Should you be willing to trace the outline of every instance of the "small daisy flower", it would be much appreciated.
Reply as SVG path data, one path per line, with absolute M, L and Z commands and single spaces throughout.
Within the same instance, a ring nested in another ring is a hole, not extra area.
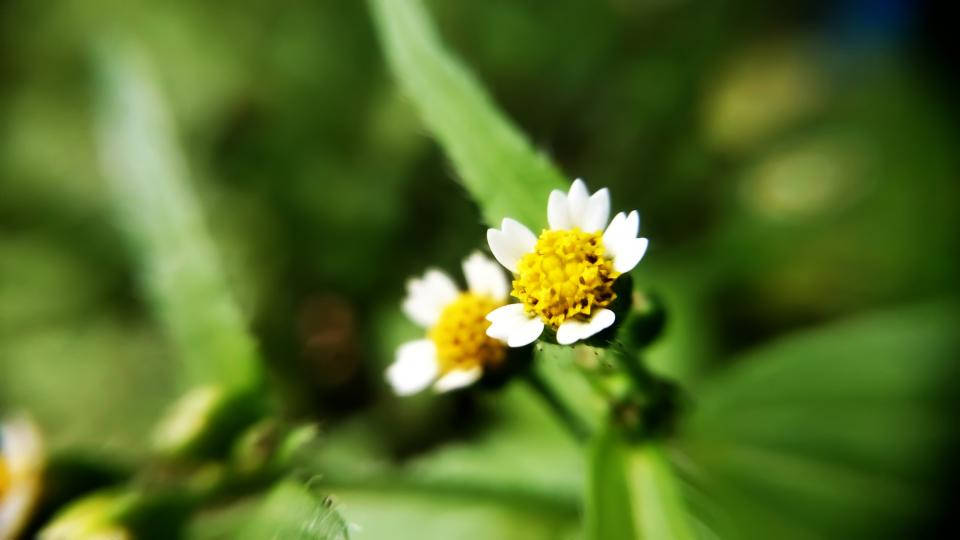
M 496 259 L 514 274 L 512 293 L 520 302 L 503 306 L 490 313 L 486 318 L 493 324 L 486 330 L 489 336 L 505 340 L 512 347 L 524 346 L 536 340 L 547 326 L 555 331 L 557 343 L 567 345 L 586 339 L 611 326 L 617 317 L 609 307 L 616 297 L 613 286 L 618 277 L 634 268 L 642 258 L 648 246 L 648 240 L 637 236 L 639 228 L 639 212 L 619 213 L 607 225 L 610 209 L 609 191 L 605 188 L 590 195 L 582 180 L 576 179 L 566 194 L 556 189 L 549 196 L 547 212 L 550 229 L 543 230 L 538 238 L 524 225 L 510 218 L 504 218 L 499 229 L 489 229 L 487 235 L 489 246 Z
M 38 430 L 30 421 L 23 419 L 13 419 L 0 424 L 0 540 L 5 540 L 15 538 L 28 520 L 38 499 L 41 486 L 41 476 L 44 459 L 43 447 Z
M 468 291 L 460 291 L 451 278 L 440 270 L 430 269 L 420 278 L 410 280 L 407 285 L 407 295 L 402 304 L 403 311 L 413 321 L 427 330 L 427 338 L 405 343 L 398 348 L 395 361 L 386 369 L 386 379 L 398 395 L 412 395 L 432 384 L 435 391 L 446 392 L 472 384 L 481 377 L 485 369 L 501 365 L 506 356 L 506 347 L 503 342 L 486 334 L 489 323 L 484 316 L 507 302 L 510 284 L 496 262 L 478 253 L 474 253 L 465 260 L 462 266 L 468 287 Z

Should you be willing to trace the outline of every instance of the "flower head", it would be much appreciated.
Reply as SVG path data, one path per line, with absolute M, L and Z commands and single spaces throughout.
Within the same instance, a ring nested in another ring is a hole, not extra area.
M 488 336 L 486 331 L 490 324 L 485 318 L 488 313 L 505 304 L 508 297 L 509 283 L 496 263 L 479 253 L 474 253 L 463 262 L 463 270 L 468 286 L 468 291 L 460 291 L 451 278 L 439 269 L 429 269 L 422 278 L 411 279 L 407 285 L 407 295 L 402 304 L 403 311 L 413 321 L 426 329 L 426 338 L 405 343 L 398 348 L 395 361 L 386 369 L 386 378 L 398 395 L 414 394 L 432 384 L 435 391 L 444 392 L 470 385 L 482 376 L 484 369 L 497 366 L 504 361 L 506 354 L 505 344 L 498 339 Z
M 41 484 L 41 475 L 44 459 L 43 447 L 39 433 L 33 423 L 25 419 L 19 418 L 0 423 L 0 539 L 14 538 L 27 522 L 39 496 Z
M 544 229 L 538 237 L 522 224 L 509 218 L 503 219 L 500 229 L 489 229 L 487 235 L 489 246 L 496 259 L 514 274 L 511 294 L 521 302 L 502 306 L 486 316 L 492 325 L 486 330 L 489 336 L 505 340 L 512 347 L 524 346 L 536 340 L 547 326 L 556 331 L 557 343 L 570 344 L 590 337 L 612 325 L 617 317 L 609 307 L 616 297 L 613 286 L 618 277 L 634 268 L 646 252 L 648 239 L 638 237 L 639 217 L 637 212 L 619 213 L 608 223 L 610 208 L 609 192 L 605 187 L 590 196 L 583 181 L 576 179 L 566 194 L 556 189 L 550 194 L 547 211 L 550 228 Z

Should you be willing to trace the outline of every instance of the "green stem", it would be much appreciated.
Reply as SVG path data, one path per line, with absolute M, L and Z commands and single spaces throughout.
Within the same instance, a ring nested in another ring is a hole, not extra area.
M 632 354 L 628 352 L 622 343 L 617 342 L 613 342 L 609 348 L 614 354 L 621 367 L 627 374 L 630 378 L 636 390 L 645 393 L 649 393 L 657 388 L 660 382 L 659 378 L 648 370 L 642 360 L 639 354 Z
M 614 342 L 609 349 L 614 355 L 625 373 L 630 377 L 634 392 L 633 396 L 629 396 L 617 405 L 615 415 L 621 425 L 636 438 L 647 438 L 663 433 L 671 428 L 678 406 L 678 389 L 675 383 L 661 377 L 648 370 L 638 352 L 630 352 L 623 344 Z
M 524 378 L 530 386 L 554 412 L 574 438 L 579 442 L 584 442 L 590 438 L 590 430 L 584 422 L 560 396 L 545 379 L 531 368 L 524 373 Z
M 595 394 L 599 395 L 603 400 L 608 402 L 612 401 L 614 397 L 603 381 L 595 370 L 584 366 L 577 362 L 573 362 L 576 368 L 587 382 Z

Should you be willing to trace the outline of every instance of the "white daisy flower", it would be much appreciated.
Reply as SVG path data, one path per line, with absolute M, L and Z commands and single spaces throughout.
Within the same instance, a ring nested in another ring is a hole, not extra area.
M 44 452 L 41 438 L 34 424 L 24 418 L 16 418 L 0 424 L 0 540 L 5 540 L 15 538 L 27 522 L 39 497 L 41 485 L 41 476 L 44 460 Z
M 514 275 L 512 295 L 521 301 L 494 310 L 486 317 L 492 324 L 486 331 L 489 336 L 504 340 L 512 347 L 524 346 L 536 340 L 547 325 L 556 332 L 557 343 L 567 345 L 586 339 L 611 326 L 617 316 L 608 308 L 615 298 L 613 284 L 619 276 L 632 270 L 642 258 L 648 246 L 648 240 L 637 236 L 639 228 L 639 212 L 619 213 L 607 225 L 610 209 L 609 191 L 605 187 L 590 196 L 583 181 L 577 178 L 566 194 L 556 189 L 549 196 L 547 212 L 550 228 L 542 231 L 539 238 L 524 225 L 510 218 L 504 218 L 499 229 L 489 229 L 487 235 L 489 246 L 496 259 Z
M 462 264 L 468 288 L 466 292 L 460 291 L 451 278 L 440 270 L 430 269 L 420 278 L 411 279 L 407 285 L 407 295 L 402 304 L 403 311 L 412 320 L 427 330 L 426 338 L 405 343 L 398 348 L 395 361 L 386 369 L 386 379 L 398 395 L 409 395 L 419 392 L 432 384 L 435 391 L 446 392 L 472 384 L 481 377 L 485 368 L 494 367 L 502 363 L 506 355 L 506 348 L 503 342 L 485 334 L 489 323 L 484 316 L 507 302 L 510 286 L 503 272 L 495 262 L 479 253 L 473 253 Z

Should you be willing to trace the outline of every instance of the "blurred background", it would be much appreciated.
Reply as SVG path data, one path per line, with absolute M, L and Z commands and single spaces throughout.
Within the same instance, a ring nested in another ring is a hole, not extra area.
M 0 0 L 0 411 L 28 411 L 39 422 L 53 451 L 75 451 L 132 464 L 148 453 L 148 432 L 178 391 L 175 356 L 140 289 L 133 257 L 115 221 L 95 150 L 93 115 L 96 89 L 89 51 L 102 33 L 117 30 L 136 37 L 148 55 L 172 109 L 200 201 L 230 282 L 266 358 L 279 409 L 291 417 L 321 420 L 329 435 L 377 452 L 374 460 L 405 464 L 453 441 L 470 440 L 508 421 L 487 396 L 470 393 L 400 401 L 389 395 L 381 376 L 399 340 L 416 332 L 397 312 L 404 281 L 430 264 L 456 272 L 461 258 L 483 242 L 485 227 L 438 145 L 430 139 L 387 69 L 365 3 L 342 0 L 221 2 L 26 1 Z M 651 249 L 634 275 L 639 287 L 657 294 L 670 314 L 667 330 L 648 355 L 654 370 L 692 386 L 743 362 L 761 361 L 746 353 L 771 340 L 876 312 L 888 314 L 882 331 L 895 335 L 940 323 L 943 310 L 923 311 L 930 303 L 953 308 L 960 265 L 960 199 L 956 64 L 946 45 L 951 39 L 935 6 L 896 0 L 821 2 L 694 2 L 689 0 L 427 2 L 445 41 L 475 72 L 509 116 L 572 177 L 581 176 L 594 188 L 611 187 L 615 209 L 639 208 Z M 938 479 L 919 515 L 930 531 L 943 524 L 954 460 L 934 461 Z M 939 440 L 954 440 L 948 425 Z

